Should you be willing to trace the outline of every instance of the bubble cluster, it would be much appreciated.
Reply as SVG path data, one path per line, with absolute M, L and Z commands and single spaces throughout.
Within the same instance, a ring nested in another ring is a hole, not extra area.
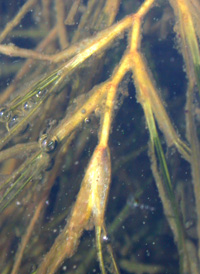
M 1 109 L 0 107 L 0 122 L 4 123 L 8 131 L 16 125 L 19 121 L 21 114 L 20 116 L 20 111 L 15 111 L 13 114 L 13 111 L 6 107 L 2 107 Z
M 4 107 L 0 108 L 0 122 L 5 123 L 7 129 L 9 130 L 18 124 L 21 118 L 25 116 L 28 111 L 33 108 L 34 102 L 33 104 L 32 100 L 27 100 L 25 103 L 20 106 L 20 108 L 18 107 L 13 111 L 6 107 Z

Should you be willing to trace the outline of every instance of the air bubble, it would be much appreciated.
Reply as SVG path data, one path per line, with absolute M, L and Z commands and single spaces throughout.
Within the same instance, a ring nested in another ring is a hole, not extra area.
M 40 138 L 39 140 L 40 146 L 42 150 L 48 153 L 50 153 L 54 151 L 57 145 L 57 140 L 48 140 L 48 138 L 46 134 L 43 134 Z
M 23 107 L 24 111 L 29 111 L 33 106 L 33 102 L 32 101 L 28 101 L 24 103 Z
M 11 111 L 9 111 L 6 107 L 2 107 L 1 109 L 0 107 L 0 122 L 8 122 L 11 116 Z
M 83 108 L 81 111 L 82 114 L 85 114 L 86 112 L 85 108 L 84 110 Z
M 86 117 L 84 120 L 85 123 L 88 124 L 91 122 L 90 118 Z
M 54 151 L 57 145 L 57 142 L 53 140 L 50 140 L 47 144 L 48 151 L 50 152 Z
M 32 99 L 34 102 L 38 102 L 46 93 L 46 90 L 38 90 L 34 97 L 32 97 Z
M 43 93 L 41 90 L 39 90 L 36 95 L 37 98 L 41 98 L 41 97 Z
M 103 235 L 102 239 L 105 244 L 110 244 L 111 242 L 110 238 L 106 235 Z
M 39 142 L 42 149 L 44 150 L 47 145 L 47 138 L 46 134 L 44 134 L 39 138 Z
M 8 129 L 10 129 L 16 125 L 18 123 L 19 119 L 18 115 L 14 115 L 10 120 L 11 121 L 8 121 L 7 125 Z

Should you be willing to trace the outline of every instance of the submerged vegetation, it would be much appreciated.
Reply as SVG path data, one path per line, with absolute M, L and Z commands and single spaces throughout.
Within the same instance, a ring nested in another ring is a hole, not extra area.
M 198 274 L 200 267 L 200 167 L 199 132 L 200 56 L 199 46 L 200 34 L 200 5 L 198 0 L 123 0 L 41 0 L 13 1 L 0 1 L 0 52 L 1 56 L 0 131 L 0 270 L 1 274 L 105 273 L 186 273 Z

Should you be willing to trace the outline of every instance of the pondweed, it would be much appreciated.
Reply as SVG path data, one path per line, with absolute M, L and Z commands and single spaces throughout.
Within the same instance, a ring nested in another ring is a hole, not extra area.
M 0 2 L 1 22 L 0 44 L 1 62 L 0 131 L 0 170 L 1 174 L 0 193 L 0 272 L 14 274 L 95 273 L 190 273 L 198 274 L 200 267 L 200 183 L 199 118 L 200 62 L 199 40 L 200 36 L 200 6 L 198 0 L 171 0 L 167 1 L 147 0 L 142 1 L 130 0 L 90 0 L 86 1 L 74 0 L 30 0 L 21 2 L 10 0 Z

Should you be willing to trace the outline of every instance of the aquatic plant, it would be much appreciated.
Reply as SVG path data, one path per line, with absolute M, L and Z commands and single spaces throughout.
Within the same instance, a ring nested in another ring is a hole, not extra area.
M 199 104 L 200 82 L 199 18 L 200 6 L 197 0 L 171 0 L 167 1 L 147 0 L 142 1 L 128 0 L 49 1 L 28 0 L 23 3 L 10 0 L 0 3 L 1 15 L 0 51 L 1 55 L 0 138 L 1 181 L 0 186 L 0 270 L 1 274 L 32 273 L 38 274 L 69 273 L 92 273 L 98 271 L 102 273 L 179 273 L 199 273 L 200 253 L 200 199 Z

